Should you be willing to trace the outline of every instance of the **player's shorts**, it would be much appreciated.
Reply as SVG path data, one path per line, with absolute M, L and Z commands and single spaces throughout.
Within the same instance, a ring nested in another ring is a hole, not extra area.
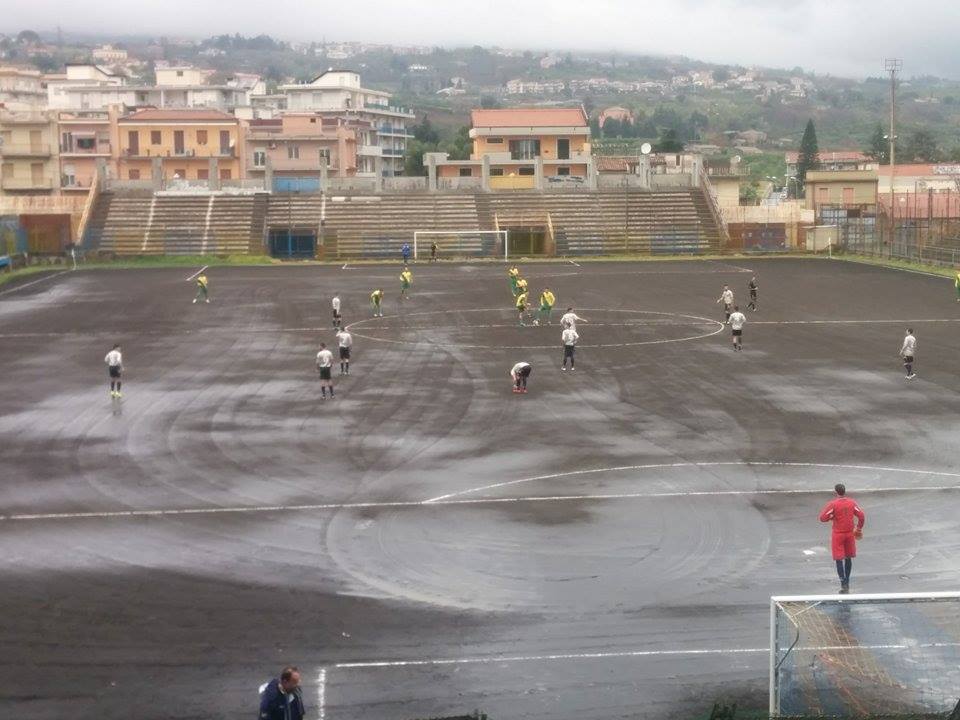
M 575 350 L 575 345 L 564 345 L 564 357 L 573 357 Z
M 320 380 L 331 380 L 331 367 L 320 367 L 319 370 L 319 374 Z
M 109 366 L 108 368 L 109 376 L 112 378 L 121 378 L 121 366 Z
M 752 299 L 756 299 L 757 297 L 757 290 L 750 290 L 749 294 Z
M 832 533 L 832 555 L 834 560 L 842 560 L 846 558 L 852 558 L 856 556 L 856 540 L 853 532 L 847 533 Z
M 521 305 L 517 305 L 516 308 L 519 313 L 522 313 L 526 311 L 527 307 L 526 305 L 522 304 Z
M 532 370 L 532 366 L 526 366 L 521 369 L 518 373 L 518 375 L 525 378 L 530 376 Z
M 738 337 L 742 336 L 742 329 L 733 329 L 732 332 L 732 336 L 734 337 Z
M 341 313 L 336 310 L 332 310 L 332 315 L 334 319 L 340 319 L 341 317 Z
M 410 287 L 410 283 L 406 281 L 402 281 L 402 287 L 403 289 L 407 289 Z
M 914 362 L 914 356 L 905 356 L 904 358 L 903 356 L 903 361 L 904 365 L 911 364 L 915 363 Z
M 339 347 L 339 356 L 341 360 L 346 360 L 350 359 L 350 353 L 351 347 Z
M 730 304 L 726 304 L 725 302 L 724 307 L 724 311 L 728 313 L 732 312 L 732 305 Z

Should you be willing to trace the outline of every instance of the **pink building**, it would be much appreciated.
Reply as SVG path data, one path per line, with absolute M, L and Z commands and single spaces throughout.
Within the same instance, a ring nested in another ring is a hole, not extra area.
M 324 164 L 330 177 L 351 177 L 357 174 L 357 149 L 358 133 L 370 131 L 369 122 L 343 117 L 322 116 L 316 113 L 286 113 L 281 118 L 271 119 L 251 120 L 248 127 L 246 173 L 251 178 L 263 177 L 269 167 L 275 177 L 318 177 Z
M 63 192 L 88 192 L 95 175 L 98 161 L 103 158 L 108 166 L 115 171 L 115 164 L 112 160 L 111 124 L 109 113 L 105 111 L 61 111 L 58 115 L 58 123 L 60 154 L 60 186 Z

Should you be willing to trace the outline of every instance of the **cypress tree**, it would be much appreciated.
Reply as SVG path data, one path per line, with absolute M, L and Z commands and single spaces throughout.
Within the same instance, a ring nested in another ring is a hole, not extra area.
M 805 184 L 806 175 L 808 171 L 815 170 L 819 167 L 818 145 L 815 128 L 811 118 L 807 124 L 801 141 L 797 166 L 797 179 L 799 187 L 802 189 Z

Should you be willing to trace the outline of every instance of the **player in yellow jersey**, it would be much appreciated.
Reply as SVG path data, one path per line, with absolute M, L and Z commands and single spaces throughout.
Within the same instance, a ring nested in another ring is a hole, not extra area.
M 542 324 L 546 325 L 550 323 L 551 313 L 556 300 L 555 296 L 549 288 L 545 288 L 541 294 L 540 299 L 540 306 L 537 320 L 535 320 L 535 324 Z
M 956 274 L 955 283 L 955 287 L 957 295 L 957 302 L 960 302 L 960 270 L 958 270 Z
M 511 294 L 515 297 L 517 294 L 517 281 L 519 280 L 520 274 L 519 268 L 514 265 L 508 269 L 508 277 L 510 284 L 511 290 Z
M 525 326 L 524 317 L 527 309 L 528 293 L 524 291 L 518 294 L 516 298 L 515 306 L 518 313 L 519 326 Z
M 194 305 L 196 303 L 202 298 L 206 304 L 210 302 L 208 294 L 208 280 L 205 274 L 201 273 L 197 278 L 197 289 L 195 297 L 193 300 Z
M 383 290 L 379 288 L 374 291 L 370 294 L 374 318 L 383 316 L 382 308 Z
M 401 286 L 400 299 L 402 300 L 408 297 L 408 290 L 410 289 L 412 282 L 412 272 L 405 266 L 400 275 Z
M 527 280 L 519 276 L 516 283 L 516 295 L 523 293 L 525 295 L 528 291 L 528 284 Z

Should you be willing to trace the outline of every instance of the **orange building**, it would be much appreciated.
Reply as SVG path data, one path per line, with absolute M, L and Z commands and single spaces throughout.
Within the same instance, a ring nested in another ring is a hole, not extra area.
M 88 192 L 96 175 L 98 162 L 102 159 L 106 161 L 107 166 L 114 170 L 113 147 L 111 140 L 111 113 L 106 111 L 60 111 L 57 120 L 59 133 L 60 159 L 60 187 L 62 192 Z M 113 120 L 116 121 L 116 114 L 113 110 Z
M 286 113 L 277 119 L 251 120 L 247 129 L 246 142 L 246 172 L 249 177 L 259 177 L 270 169 L 275 177 L 318 177 L 324 166 L 331 177 L 351 177 L 357 175 L 357 157 L 358 133 L 371 131 L 369 122 L 343 117 L 332 117 L 314 113 Z
M 244 134 L 239 120 L 232 115 L 214 110 L 198 109 L 150 109 L 139 110 L 117 119 L 114 128 L 118 178 L 132 180 L 151 179 L 153 164 L 159 162 L 163 179 L 209 180 L 211 168 L 215 167 L 220 180 L 243 178 Z
M 589 182 L 594 172 L 590 149 L 590 129 L 585 111 L 581 108 L 525 108 L 478 110 L 472 112 L 472 126 L 469 133 L 474 145 L 470 160 L 462 161 L 435 158 L 436 176 L 442 186 L 444 179 L 463 178 L 480 178 L 487 173 L 484 184 L 493 189 L 516 188 L 535 188 L 553 182 Z

